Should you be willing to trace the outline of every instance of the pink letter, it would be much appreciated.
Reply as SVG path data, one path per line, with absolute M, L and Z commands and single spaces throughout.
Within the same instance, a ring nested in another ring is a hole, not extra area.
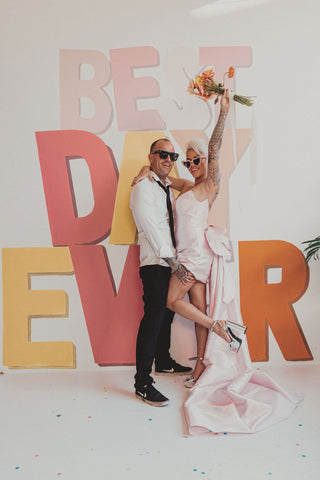
M 160 115 L 156 110 L 151 110 L 137 111 L 136 99 L 140 98 L 147 98 L 158 97 L 160 92 L 158 83 L 153 77 L 133 78 L 133 68 L 157 66 L 159 63 L 158 52 L 152 47 L 133 47 L 110 50 L 114 91 L 117 112 L 118 126 L 120 131 L 156 130 L 165 128 L 165 124 Z
M 138 246 L 130 246 L 128 252 L 118 293 L 116 291 L 111 270 L 105 248 L 101 246 L 71 246 L 70 251 L 77 281 L 95 362 L 100 365 L 108 365 L 135 364 L 135 343 L 140 320 L 143 314 L 142 287 L 138 274 L 139 258 Z
M 37 132 L 36 137 L 46 200 L 53 245 L 58 246 L 77 244 L 90 244 L 98 242 L 109 234 L 113 213 L 117 182 L 117 175 L 114 167 L 113 160 L 108 148 L 100 138 L 89 132 L 70 130 L 66 131 Z M 90 170 L 91 180 L 95 204 L 91 213 L 84 217 L 78 218 L 74 201 L 71 177 L 69 171 L 68 158 L 81 157 L 85 159 Z

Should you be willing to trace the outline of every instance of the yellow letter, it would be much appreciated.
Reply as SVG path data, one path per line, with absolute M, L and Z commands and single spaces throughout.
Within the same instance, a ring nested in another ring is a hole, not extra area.
M 31 290 L 31 275 L 73 274 L 73 267 L 68 247 L 53 247 L 49 248 L 6 248 L 2 250 L 3 268 L 3 364 L 11 368 L 75 368 L 75 348 L 73 342 L 31 342 L 31 317 L 64 317 L 68 315 L 68 295 L 62 290 Z
M 164 133 L 160 131 L 135 131 L 126 133 L 117 192 L 109 244 L 132 244 L 136 243 L 136 228 L 129 205 L 129 201 L 131 189 L 130 187 L 134 177 L 136 176 L 142 166 L 149 165 L 148 155 L 151 144 L 157 139 L 166 137 Z M 177 177 L 175 166 L 170 174 Z

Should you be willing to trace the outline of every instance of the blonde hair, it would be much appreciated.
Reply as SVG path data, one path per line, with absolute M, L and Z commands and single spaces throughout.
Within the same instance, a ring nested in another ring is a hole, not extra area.
M 193 139 L 192 139 L 186 144 L 185 149 L 186 152 L 191 149 L 201 156 L 203 156 L 207 158 L 208 154 L 208 145 L 203 139 L 199 138 L 195 138 Z

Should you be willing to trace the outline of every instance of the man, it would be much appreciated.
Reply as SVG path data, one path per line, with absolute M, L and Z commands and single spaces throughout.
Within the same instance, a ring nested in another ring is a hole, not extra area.
M 178 155 L 174 150 L 172 143 L 167 139 L 160 139 L 151 144 L 149 158 L 153 182 L 146 178 L 133 187 L 130 198 L 130 204 L 138 232 L 138 243 L 140 247 L 140 275 L 143 285 L 144 315 L 141 321 L 137 337 L 135 386 L 136 396 L 152 406 L 163 406 L 168 404 L 169 400 L 152 386 L 153 380 L 150 375 L 154 358 L 156 374 L 174 373 L 179 374 L 186 374 L 192 371 L 191 368 L 180 365 L 172 359 L 169 352 L 171 329 L 174 313 L 166 308 L 167 296 L 170 277 L 173 270 L 183 282 L 188 281 L 191 274 L 180 264 L 175 260 L 175 247 L 171 204 L 169 200 L 172 194 L 169 190 L 170 182 L 167 178 Z

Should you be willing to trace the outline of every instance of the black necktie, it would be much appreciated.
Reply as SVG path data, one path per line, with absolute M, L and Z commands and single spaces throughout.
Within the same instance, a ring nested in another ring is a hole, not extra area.
M 167 208 L 169 216 L 169 221 L 170 231 L 172 242 L 175 249 L 176 246 L 174 231 L 174 224 L 172 206 L 170 198 L 170 193 L 169 186 L 165 187 L 161 182 L 156 180 L 160 187 L 164 190 L 166 194 Z

